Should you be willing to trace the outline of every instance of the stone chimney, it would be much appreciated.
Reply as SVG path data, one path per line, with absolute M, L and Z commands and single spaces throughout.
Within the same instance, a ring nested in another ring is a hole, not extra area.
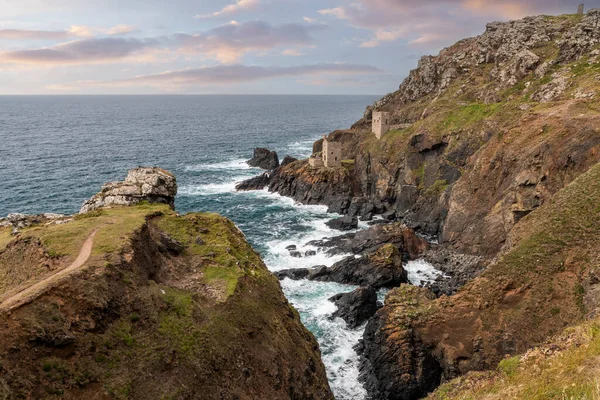
M 578 10 L 577 14 L 579 15 L 583 15 L 584 13 L 584 4 L 580 4 L 578 8 Z

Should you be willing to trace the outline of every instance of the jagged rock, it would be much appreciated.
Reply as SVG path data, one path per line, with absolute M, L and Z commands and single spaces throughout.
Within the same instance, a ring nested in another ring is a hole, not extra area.
M 84 203 L 80 211 L 81 214 L 103 207 L 109 207 L 113 205 L 134 205 L 144 201 L 152 203 L 160 203 L 167 204 L 174 209 L 174 202 L 177 191 L 176 177 L 168 171 L 155 167 L 139 167 L 129 171 L 125 181 L 119 182 L 108 183 L 103 186 L 101 192 L 95 195 Z
M 302 257 L 302 253 L 298 251 L 290 251 L 290 256 L 296 258 L 300 258 Z
M 438 246 L 431 249 L 422 255 L 422 258 L 433 265 L 438 270 L 444 272 L 444 275 L 437 278 L 435 282 L 427 285 L 430 290 L 438 296 L 445 295 L 449 296 L 454 294 L 469 281 L 477 276 L 484 271 L 488 263 L 485 258 L 477 256 L 457 253 L 449 249 Z
M 316 251 L 312 250 L 309 250 L 304 253 L 305 257 L 315 256 L 317 254 Z
M 288 155 L 286 155 L 281 163 L 281 166 L 284 166 L 292 163 L 297 161 L 299 160 L 295 158 Z
M 246 162 L 251 166 L 261 168 L 270 171 L 275 170 L 279 165 L 279 160 L 276 152 L 265 148 L 255 148 L 253 158 Z
M 161 250 L 175 254 L 180 254 L 184 251 L 186 246 L 177 240 L 173 238 L 165 233 L 161 232 L 159 235 L 159 246 Z
M 388 244 L 382 246 L 375 251 L 359 258 L 353 257 L 348 257 L 336 263 L 330 267 L 320 266 L 309 269 L 304 268 L 279 271 L 276 275 L 281 279 L 287 277 L 293 279 L 302 279 L 349 284 L 360 286 L 370 286 L 376 289 L 394 287 L 402 283 L 408 282 L 407 278 L 407 274 L 402 265 L 402 258 L 397 248 L 394 245 Z
M 345 216 L 340 218 L 334 219 L 327 222 L 326 225 L 333 229 L 344 231 L 356 229 L 358 226 L 358 217 Z
M 297 248 L 297 246 L 295 245 L 288 245 L 286 248 L 286 250 L 290 251 L 298 249 Z
M 267 172 L 239 183 L 235 186 L 237 191 L 242 191 L 261 190 L 269 185 L 270 181 L 271 174 Z
M 371 287 L 361 287 L 351 292 L 336 295 L 329 299 L 339 308 L 331 316 L 342 318 L 347 324 L 349 328 L 353 329 L 359 327 L 375 314 L 378 308 L 377 301 L 377 291 Z
M 442 374 L 442 369 L 437 360 L 421 341 L 410 325 L 411 321 L 426 313 L 428 306 L 435 297 L 429 290 L 409 285 L 402 285 L 386 294 L 386 306 L 379 310 L 367 324 L 360 349 L 361 355 L 360 378 L 372 399 L 410 400 L 424 397 L 439 385 Z

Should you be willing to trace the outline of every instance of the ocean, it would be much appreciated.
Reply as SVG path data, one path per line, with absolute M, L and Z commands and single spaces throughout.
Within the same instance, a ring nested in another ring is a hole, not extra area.
M 97 193 L 104 182 L 123 180 L 128 170 L 137 166 L 159 166 L 176 174 L 179 190 L 175 205 L 178 212 L 207 211 L 220 213 L 232 219 L 240 228 L 271 270 L 333 264 L 345 256 L 327 257 L 323 253 L 298 259 L 291 257 L 285 247 L 294 244 L 302 251 L 310 250 L 307 241 L 342 234 L 329 228 L 324 223 L 336 215 L 327 214 L 326 207 L 301 205 L 288 198 L 262 191 L 239 193 L 235 191 L 235 183 L 263 172 L 246 164 L 255 147 L 265 147 L 277 151 L 281 160 L 286 155 L 301 158 L 311 155 L 313 142 L 331 130 L 347 128 L 361 117 L 366 106 L 373 103 L 379 96 L 241 96 L 0 96 L 0 169 L 3 179 L 0 195 L 0 216 L 15 212 L 32 214 L 46 212 L 69 214 L 77 212 L 84 200 Z M 327 299 L 335 294 L 354 290 L 352 286 L 329 283 L 283 280 L 282 286 L 287 298 L 300 312 L 303 322 L 315 335 L 320 345 L 331 386 L 338 400 L 364 399 L 366 394 L 358 379 L 358 358 L 353 348 L 362 336 L 364 327 L 350 331 L 342 320 L 328 318 L 337 308 Z M 436 277 L 427 265 L 416 262 L 408 265 L 409 277 L 415 282 Z

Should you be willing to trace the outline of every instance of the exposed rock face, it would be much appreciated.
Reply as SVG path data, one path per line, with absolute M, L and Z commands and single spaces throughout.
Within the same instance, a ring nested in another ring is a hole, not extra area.
M 377 291 L 371 287 L 361 287 L 349 293 L 339 294 L 334 296 L 330 299 L 339 308 L 331 315 L 334 317 L 339 317 L 343 319 L 351 329 L 357 328 L 363 324 L 376 313 L 378 308 L 377 303 Z
M 261 168 L 270 171 L 275 170 L 279 165 L 279 161 L 277 153 L 268 149 L 264 148 L 255 148 L 253 158 L 246 162 L 251 166 Z
M 397 248 L 394 245 L 388 244 L 382 246 L 373 252 L 362 257 L 356 258 L 352 256 L 336 263 L 330 267 L 321 266 L 310 269 L 303 268 L 299 269 L 284 270 L 275 273 L 279 279 L 287 278 L 296 279 L 306 279 L 318 281 L 333 282 L 363 286 L 369 286 L 376 289 L 383 288 L 391 288 L 407 282 L 407 274 L 402 265 L 402 258 Z
M 600 282 L 596 277 L 600 260 L 597 251 L 600 244 L 600 165 L 599 163 L 556 194 L 553 202 L 545 203 L 518 223 L 511 233 L 505 250 L 498 259 L 476 278 L 451 297 L 443 296 L 437 299 L 426 289 L 402 287 L 391 291 L 384 306 L 368 324 L 364 338 L 363 376 L 371 393 L 382 399 L 413 398 L 424 395 L 432 389 L 432 383 L 450 379 L 471 371 L 494 369 L 505 356 L 522 353 L 568 326 L 581 322 L 591 310 L 597 310 L 598 302 L 587 302 L 599 292 Z M 408 397 L 396 397 L 405 393 Z
M 372 399 L 411 400 L 426 396 L 428 392 L 433 391 L 440 383 L 442 371 L 437 360 L 431 353 L 428 347 L 410 327 L 410 321 L 417 318 L 426 313 L 428 305 L 435 297 L 429 290 L 407 285 L 392 290 L 386 295 L 385 307 L 379 310 L 374 318 L 367 323 L 362 346 L 361 371 L 361 378 Z
M 284 166 L 292 163 L 297 161 L 299 160 L 295 158 L 288 155 L 286 155 L 282 161 L 281 164 L 281 166 Z
M 113 205 L 134 205 L 144 201 L 151 203 L 156 203 L 167 204 L 173 209 L 177 188 L 176 179 L 174 175 L 169 172 L 159 168 L 153 167 L 139 167 L 129 171 L 125 181 L 119 182 L 108 183 L 103 186 L 101 192 L 95 195 L 84 203 L 80 211 L 82 214 L 96 209 Z
M 327 168 L 315 170 L 311 169 L 307 161 L 297 161 L 280 168 L 276 170 L 269 185 L 269 191 L 273 192 L 277 192 L 282 195 L 290 197 L 304 204 L 325 204 L 329 206 L 329 211 L 345 214 L 350 204 L 350 200 L 353 196 L 354 186 L 350 171 L 344 168 L 337 168 L 333 169 Z

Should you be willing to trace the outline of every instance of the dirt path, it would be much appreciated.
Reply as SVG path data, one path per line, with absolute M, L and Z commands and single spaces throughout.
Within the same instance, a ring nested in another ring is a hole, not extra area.
M 74 262 L 67 267 L 26 288 L 19 291 L 2 301 L 0 305 L 0 313 L 7 312 L 12 310 L 32 300 L 48 289 L 51 286 L 65 277 L 82 268 L 89 258 L 92 250 L 94 238 L 98 230 L 96 229 L 86 238 L 78 255 Z

